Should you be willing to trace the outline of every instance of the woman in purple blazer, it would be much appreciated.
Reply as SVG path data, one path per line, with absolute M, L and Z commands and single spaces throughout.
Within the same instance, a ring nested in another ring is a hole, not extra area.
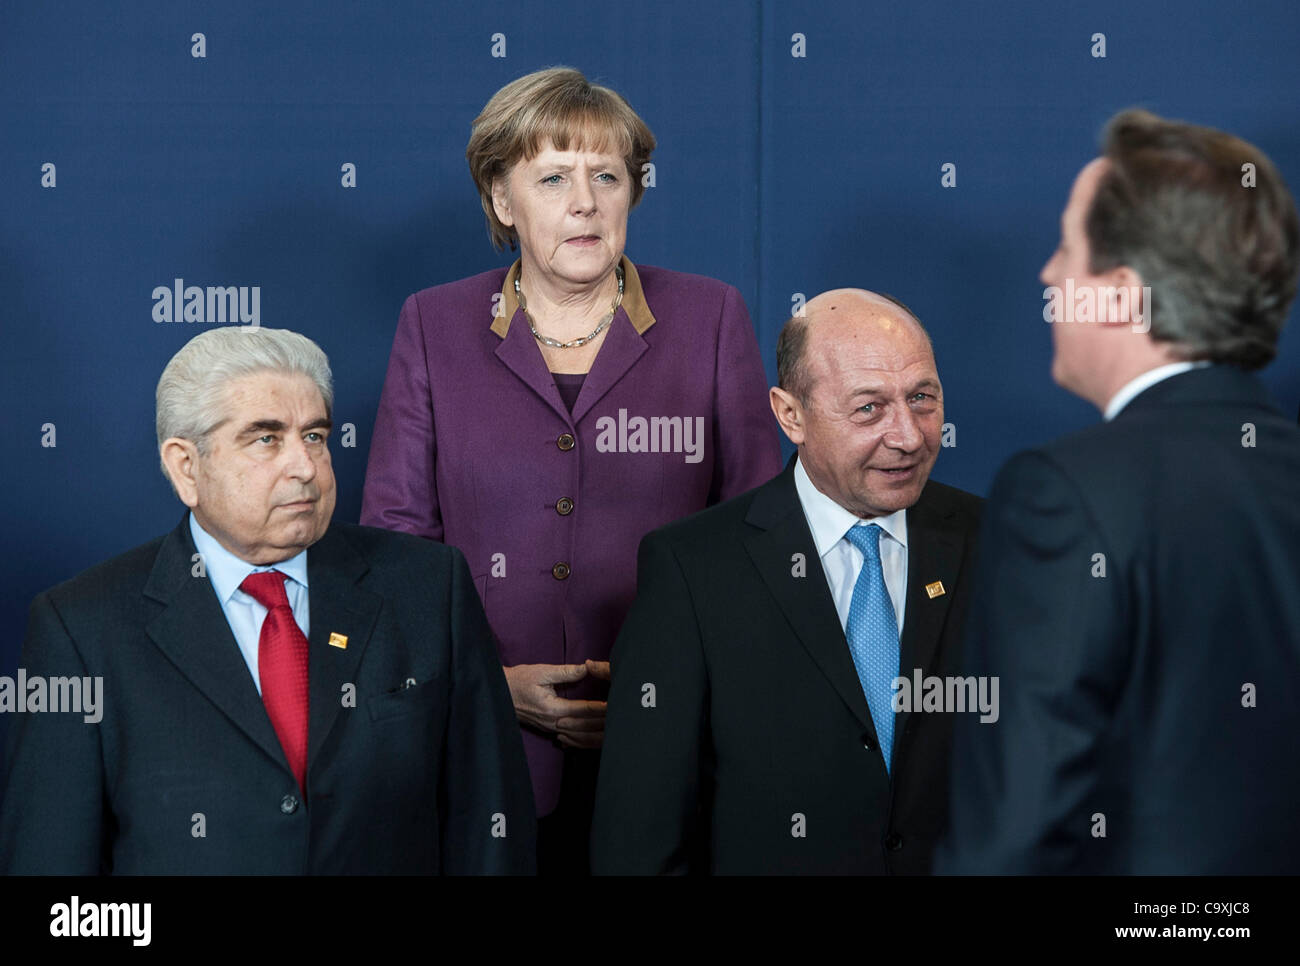
M 777 433 L 768 408 L 765 374 L 749 316 L 737 289 L 713 279 L 634 264 L 623 254 L 628 213 L 643 194 L 641 173 L 656 143 L 651 132 L 620 95 L 562 67 L 527 75 L 499 90 L 475 121 L 467 153 L 495 246 L 518 245 L 521 257 L 511 266 L 417 292 L 402 307 L 376 422 L 364 492 L 362 522 L 444 541 L 464 551 L 497 638 L 532 776 L 539 826 L 539 870 L 586 873 L 587 840 L 609 675 L 608 655 L 635 594 L 638 541 L 650 530 L 761 484 L 781 470 Z

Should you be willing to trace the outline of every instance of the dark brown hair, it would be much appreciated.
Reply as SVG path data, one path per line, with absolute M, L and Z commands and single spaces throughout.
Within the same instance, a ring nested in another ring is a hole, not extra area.
M 1100 179 L 1086 222 L 1093 274 L 1123 265 L 1135 269 L 1152 294 L 1146 309 L 1152 339 L 1174 343 L 1179 357 L 1205 359 L 1257 369 L 1271 360 L 1296 289 L 1300 233 L 1294 202 L 1272 161 L 1256 147 L 1225 132 L 1159 117 L 1144 110 L 1127 110 L 1110 119 L 1103 136 L 1103 154 L 1111 163 Z

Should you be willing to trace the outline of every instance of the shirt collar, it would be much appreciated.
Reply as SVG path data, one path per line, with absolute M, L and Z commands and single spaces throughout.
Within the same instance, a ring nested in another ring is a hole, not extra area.
M 202 556 L 205 571 L 223 608 L 250 573 L 274 569 L 283 573 L 303 587 L 307 587 L 307 549 L 292 557 L 270 566 L 255 566 L 243 560 L 227 550 L 197 522 L 195 515 L 191 512 L 189 516 L 189 525 L 196 549 Z
M 624 254 L 619 259 L 624 272 L 624 291 L 621 305 L 638 334 L 643 334 L 656 321 L 647 304 L 638 274 L 630 259 Z M 494 319 L 490 328 L 492 332 L 504 339 L 518 307 L 518 298 L 513 287 L 521 268 L 521 259 L 516 259 L 506 275 L 501 292 L 500 305 L 503 313 Z
M 846 509 L 815 487 L 800 460 L 796 459 L 794 474 L 796 489 L 811 531 L 819 558 L 823 558 L 845 535 L 852 526 L 865 522 L 878 524 L 882 530 L 906 549 L 907 545 L 906 508 L 866 521 Z
M 1111 399 L 1103 411 L 1104 421 L 1111 421 L 1138 395 L 1152 386 L 1166 379 L 1190 370 L 1207 366 L 1211 363 L 1203 360 L 1177 362 L 1157 367 L 1142 373 L 1123 386 Z

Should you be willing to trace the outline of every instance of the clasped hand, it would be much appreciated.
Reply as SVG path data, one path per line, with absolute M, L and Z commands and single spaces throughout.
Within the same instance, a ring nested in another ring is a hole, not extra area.
M 589 676 L 606 681 L 610 680 L 610 662 L 587 660 L 584 664 L 568 665 L 534 664 L 503 667 L 517 716 L 521 722 L 543 732 L 556 734 L 562 746 L 577 748 L 599 748 L 603 742 L 606 705 L 604 701 L 565 699 L 556 694 L 555 685 L 575 682 Z

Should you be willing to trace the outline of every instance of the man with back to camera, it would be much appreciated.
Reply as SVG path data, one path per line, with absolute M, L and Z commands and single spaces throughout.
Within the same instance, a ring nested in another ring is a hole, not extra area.
M 639 550 L 637 598 L 615 647 L 592 842 L 593 871 L 600 873 L 925 873 L 945 820 L 950 714 L 894 710 L 895 678 L 952 674 L 956 666 L 974 536 L 982 500 L 928 479 L 940 447 L 944 399 L 928 337 L 911 312 L 890 298 L 853 288 L 826 292 L 806 303 L 806 316 L 787 321 L 777 346 L 780 386 L 769 391 L 772 411 L 799 452 L 783 473 L 754 490 L 648 535 Z
M 95 724 L 69 713 L 23 714 L 12 723 L 6 757 L 6 793 L 0 808 L 0 872 L 9 873 L 531 873 L 535 859 L 531 793 L 515 718 L 492 638 L 465 561 L 457 550 L 415 537 L 331 521 L 336 493 L 327 441 L 331 426 L 332 378 L 325 354 L 311 340 L 288 330 L 224 328 L 206 331 L 188 342 L 167 365 L 157 388 L 157 432 L 163 470 L 189 511 L 175 530 L 39 595 L 32 605 L 21 661 L 28 679 L 67 676 L 102 680 L 102 719 Z
M 1002 718 L 990 728 L 959 722 L 955 739 L 951 834 L 938 855 L 938 871 L 961 873 L 1235 874 L 1300 872 L 1300 779 L 1292 746 L 1300 726 L 1300 545 L 1300 429 L 1279 411 L 1252 372 L 1270 361 L 1296 289 L 1298 234 L 1295 206 L 1275 167 L 1259 149 L 1226 133 L 1130 110 L 1110 120 L 1102 153 L 1077 176 L 1061 221 L 1061 245 L 1041 272 L 1049 300 L 1074 291 L 1074 299 L 1051 307 L 1055 382 L 1101 409 L 1104 423 L 1012 458 L 995 480 L 985 515 L 966 653 L 966 673 L 1001 676 Z M 1070 319 L 1089 299 L 1097 312 Z

